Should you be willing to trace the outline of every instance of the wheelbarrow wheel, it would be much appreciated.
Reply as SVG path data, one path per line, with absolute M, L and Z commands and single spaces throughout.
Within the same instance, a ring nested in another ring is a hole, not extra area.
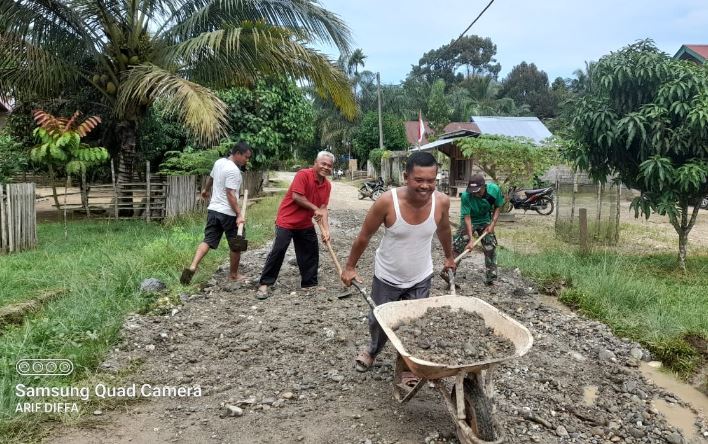
M 496 438 L 492 416 L 492 407 L 491 402 L 484 393 L 482 380 L 478 381 L 473 373 L 464 379 L 464 390 L 466 422 L 478 438 L 487 441 L 494 441 Z M 453 386 L 451 395 L 453 403 L 455 403 L 456 395 L 456 388 Z

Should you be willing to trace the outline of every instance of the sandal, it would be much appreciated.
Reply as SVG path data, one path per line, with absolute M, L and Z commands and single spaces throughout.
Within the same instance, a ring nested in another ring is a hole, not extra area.
M 268 289 L 267 287 L 264 289 L 259 288 L 257 291 L 256 295 L 256 299 L 260 300 L 264 300 L 268 298 L 269 296 Z
M 189 285 L 196 271 L 194 269 L 194 271 L 188 268 L 184 268 L 180 277 L 180 283 L 183 285 Z
M 356 371 L 361 372 L 366 372 L 373 364 L 375 360 L 375 356 L 371 356 L 368 352 L 364 350 L 359 353 L 355 359 L 355 367 Z

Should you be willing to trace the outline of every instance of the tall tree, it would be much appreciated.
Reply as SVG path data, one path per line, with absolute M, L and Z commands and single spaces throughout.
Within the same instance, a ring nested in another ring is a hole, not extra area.
M 550 93 L 547 73 L 538 69 L 534 63 L 529 64 L 523 62 L 514 67 L 503 81 L 499 93 L 499 97 L 507 97 L 513 99 L 517 105 L 527 104 L 533 114 L 540 118 L 547 118 L 555 116 L 556 112 L 556 105 L 553 97 Z
M 379 143 L 379 135 L 378 116 L 376 112 L 368 112 L 363 117 L 354 137 L 354 151 L 360 161 L 360 165 L 365 163 L 371 150 L 378 149 Z M 389 150 L 404 150 L 409 146 L 406 138 L 404 124 L 401 119 L 389 114 L 382 115 L 382 122 L 385 148 Z
M 319 93 L 330 96 L 345 115 L 354 116 L 355 106 L 348 79 L 327 57 L 306 45 L 313 43 L 332 44 L 346 54 L 349 50 L 349 31 L 344 22 L 312 0 L 124 0 L 105 2 L 101 0 L 3 1 L 0 10 L 0 94 L 21 98 L 35 96 L 50 97 L 68 84 L 79 84 L 96 89 L 117 120 L 116 134 L 120 155 L 119 176 L 129 181 L 136 147 L 138 124 L 153 101 L 160 97 L 169 112 L 177 116 L 195 137 L 206 143 L 216 142 L 227 132 L 227 108 L 209 88 L 252 84 L 264 75 L 285 76 L 312 81 Z
M 496 54 L 496 45 L 488 38 L 484 38 L 474 35 L 462 37 L 457 43 L 453 41 L 436 49 L 426 52 L 416 65 L 412 67 L 409 77 L 421 77 L 432 84 L 435 80 L 442 79 L 449 85 L 456 83 L 471 75 L 486 76 L 496 78 L 501 68 L 494 58 Z
M 440 134 L 445 126 L 450 122 L 450 117 L 451 111 L 446 101 L 445 94 L 445 83 L 442 79 L 438 79 L 433 85 L 431 91 L 428 102 L 428 110 L 427 117 L 433 130 L 438 134 Z
M 358 76 L 359 72 L 358 70 L 360 65 L 363 68 L 365 65 L 365 60 L 367 57 L 360 48 L 356 48 L 352 53 L 348 59 L 347 67 L 348 69 L 348 74 L 351 76 Z
M 648 218 L 652 213 L 667 215 L 679 238 L 678 264 L 685 270 L 688 238 L 698 214 L 700 201 L 708 192 L 708 70 L 685 61 L 674 60 L 658 50 L 651 40 L 646 40 L 628 46 L 601 58 L 591 71 L 590 90 L 574 103 L 573 128 L 574 142 L 567 152 L 580 168 L 588 171 L 593 178 L 603 181 L 615 173 L 624 184 L 642 192 L 631 204 L 637 218 L 641 214 Z

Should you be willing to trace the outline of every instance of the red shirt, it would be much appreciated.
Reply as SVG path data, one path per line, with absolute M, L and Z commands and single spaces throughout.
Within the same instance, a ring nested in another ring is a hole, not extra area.
M 313 168 L 306 168 L 298 171 L 283 200 L 279 208 L 276 221 L 276 225 L 282 228 L 291 229 L 303 229 L 310 228 L 314 226 L 312 219 L 314 215 L 314 210 L 299 206 L 293 199 L 293 192 L 303 195 L 310 202 L 319 208 L 328 204 L 331 188 L 330 182 L 324 177 L 321 183 L 317 180 L 319 177 Z

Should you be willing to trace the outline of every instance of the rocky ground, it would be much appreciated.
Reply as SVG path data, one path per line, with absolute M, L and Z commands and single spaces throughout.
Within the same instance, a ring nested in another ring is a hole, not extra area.
M 400 405 L 392 397 L 394 352 L 389 343 L 369 373 L 357 373 L 353 365 L 354 356 L 368 342 L 367 304 L 356 294 L 340 300 L 343 289 L 325 249 L 320 247 L 320 290 L 299 291 L 299 275 L 293 260 L 286 262 L 270 299 L 256 301 L 256 284 L 225 283 L 226 273 L 221 269 L 201 292 L 183 295 L 183 304 L 162 316 L 131 316 L 125 322 L 120 343 L 100 369 L 113 375 L 130 368 L 123 383 L 200 387 L 202 396 L 152 398 L 87 414 L 76 426 L 56 427 L 47 442 L 254 443 L 291 442 L 326 443 L 389 443 L 456 442 L 455 427 L 438 393 L 426 386 L 408 404 Z M 459 296 L 481 298 L 525 324 L 534 336 L 534 346 L 527 355 L 503 365 L 495 371 L 495 417 L 499 420 L 510 443 L 702 443 L 708 435 L 708 422 L 700 415 L 689 435 L 671 426 L 652 404 L 652 400 L 682 405 L 672 394 L 647 383 L 638 371 L 639 360 L 649 360 L 648 352 L 635 344 L 615 337 L 606 326 L 559 307 L 542 302 L 545 298 L 515 270 L 500 269 L 500 282 L 491 288 L 483 285 L 483 260 L 480 253 L 463 260 L 458 272 Z M 332 233 L 335 250 L 343 262 L 366 212 L 344 206 L 332 211 Z M 256 279 L 268 252 L 268 247 L 243 254 L 242 271 Z M 370 285 L 376 237 L 360 262 L 359 273 Z M 438 276 L 434 277 L 432 295 L 446 295 L 445 284 Z M 435 241 L 435 264 L 442 266 L 441 250 Z

